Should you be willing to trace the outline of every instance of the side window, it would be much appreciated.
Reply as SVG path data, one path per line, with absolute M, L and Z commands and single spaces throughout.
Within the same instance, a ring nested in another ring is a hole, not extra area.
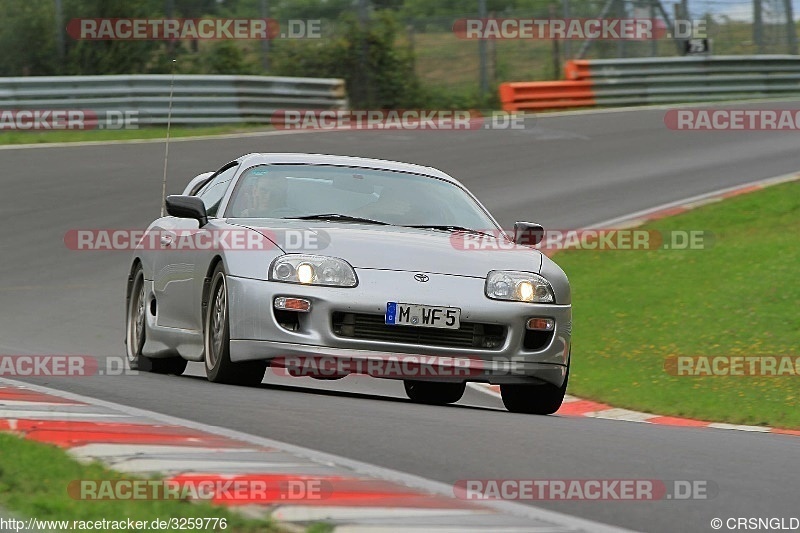
M 238 168 L 238 163 L 223 169 L 206 184 L 199 192 L 197 196 L 202 199 L 209 217 L 216 217 L 221 202 Z

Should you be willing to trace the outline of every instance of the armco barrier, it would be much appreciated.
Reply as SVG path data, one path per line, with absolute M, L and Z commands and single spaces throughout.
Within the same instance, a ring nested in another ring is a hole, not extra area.
M 500 88 L 500 95 L 504 110 L 509 111 L 532 109 L 554 109 L 571 107 L 660 104 L 704 102 L 737 99 L 764 98 L 800 95 L 800 57 L 784 55 L 766 56 L 728 56 L 645 58 L 598 60 L 572 60 L 565 65 L 566 82 L 503 83 Z M 575 98 L 576 91 L 582 96 Z
M 578 81 L 521 82 L 503 83 L 500 87 L 500 97 L 504 111 L 520 111 L 561 108 L 595 106 L 595 103 L 591 81 Z
M 285 109 L 345 109 L 347 105 L 344 80 L 339 79 L 214 75 L 175 75 L 174 80 L 172 110 L 172 123 L 182 125 L 253 123 L 268 123 L 274 111 Z M 133 111 L 138 113 L 138 122 L 142 125 L 154 125 L 167 124 L 172 75 L 109 75 L 104 76 L 25 77 L 0 78 L 0 109 L 28 110 L 57 109 L 89 109 L 99 113 L 107 111 Z

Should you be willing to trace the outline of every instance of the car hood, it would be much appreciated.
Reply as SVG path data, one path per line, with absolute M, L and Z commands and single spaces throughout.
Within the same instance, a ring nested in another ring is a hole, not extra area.
M 542 257 L 540 251 L 527 247 L 513 245 L 507 241 L 488 236 L 465 246 L 466 234 L 458 232 L 452 233 L 444 231 L 336 222 L 285 221 L 276 224 L 262 220 L 238 220 L 228 222 L 254 229 L 272 240 L 287 253 L 306 253 L 338 257 L 348 261 L 355 269 L 379 269 L 446 274 L 484 278 L 490 270 L 517 270 L 540 273 Z

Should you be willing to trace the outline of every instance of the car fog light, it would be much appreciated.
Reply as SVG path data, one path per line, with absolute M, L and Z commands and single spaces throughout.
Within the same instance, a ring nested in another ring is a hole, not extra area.
M 311 308 L 311 302 L 307 299 L 287 297 L 276 297 L 274 301 L 274 306 L 276 309 L 303 312 L 309 312 Z
M 545 331 L 553 331 L 555 326 L 555 321 L 551 318 L 544 318 L 536 317 L 534 318 L 530 318 L 527 322 L 526 327 L 528 330 Z

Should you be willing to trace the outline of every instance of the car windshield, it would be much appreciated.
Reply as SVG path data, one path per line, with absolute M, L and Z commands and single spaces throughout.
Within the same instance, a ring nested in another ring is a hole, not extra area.
M 225 215 L 232 218 L 313 218 L 348 223 L 378 223 L 407 226 L 455 226 L 479 230 L 497 228 L 483 209 L 460 187 L 441 179 L 394 171 L 320 165 L 261 165 L 249 169 L 239 178 Z

